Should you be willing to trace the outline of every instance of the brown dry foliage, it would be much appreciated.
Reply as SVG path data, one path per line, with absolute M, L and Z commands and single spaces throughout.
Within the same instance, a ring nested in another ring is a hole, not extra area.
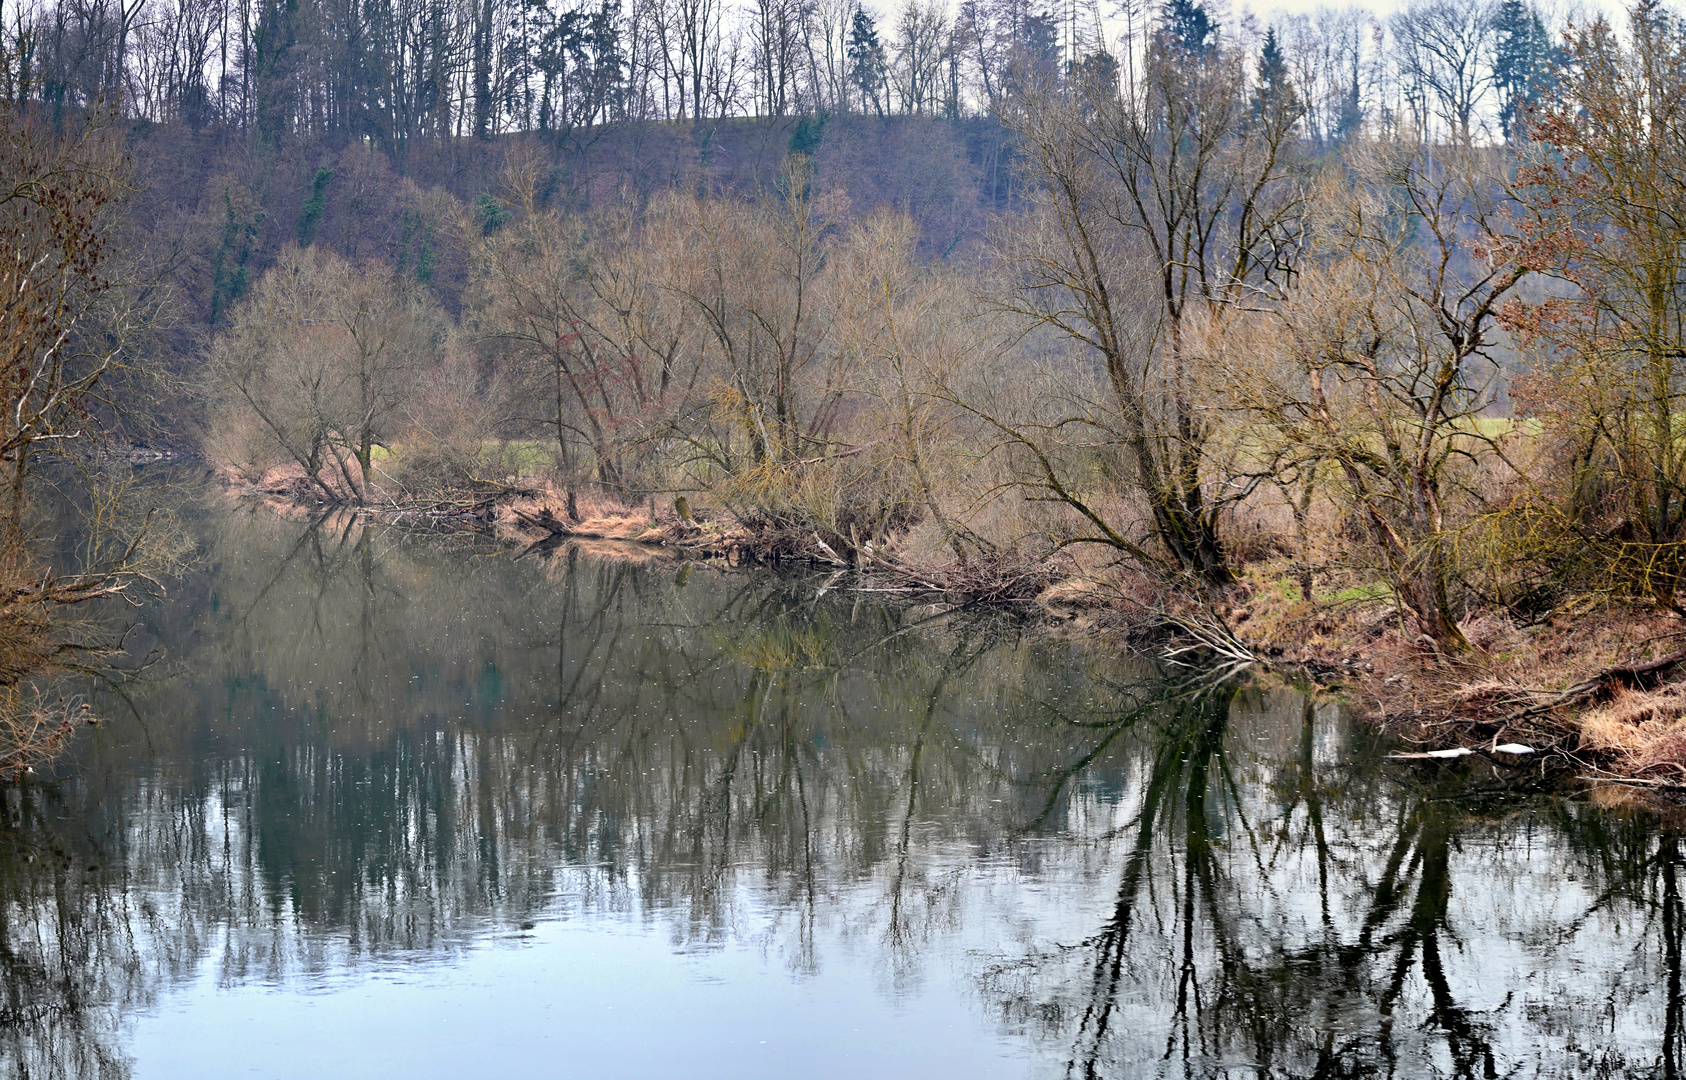
M 1670 685 L 1654 690 L 1620 689 L 1607 704 L 1583 713 L 1577 721 L 1583 749 L 1613 758 L 1624 767 L 1623 771 L 1638 775 L 1662 773 L 1674 780 L 1686 779 L 1686 697 L 1686 685 Z

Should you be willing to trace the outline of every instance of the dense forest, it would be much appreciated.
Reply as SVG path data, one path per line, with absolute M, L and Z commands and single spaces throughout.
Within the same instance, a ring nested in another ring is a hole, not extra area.
M 1028 78 L 1045 85 L 1140 82 L 1148 44 L 1163 27 L 1191 50 L 1247 57 L 1245 82 L 1293 87 L 1296 138 L 1318 154 L 1359 133 L 1486 141 L 1511 138 L 1518 111 L 1537 96 L 1556 47 L 1540 13 L 1522 3 L 1419 3 L 1386 18 L 1355 8 L 1270 19 L 1219 17 L 1185 0 L 1158 11 L 1131 4 L 1116 12 L 1089 3 L 1042 9 L 1023 0 L 976 0 L 953 9 L 915 2 L 881 14 L 850 0 L 763 0 L 742 8 L 711 0 L 570 6 L 512 0 L 472 3 L 91 3 L 0 4 L 0 95 L 59 129 L 97 112 L 124 131 L 141 191 L 137 209 L 166 251 L 186 318 L 209 323 L 289 239 L 431 268 L 438 256 L 436 188 L 463 202 L 502 197 L 503 144 L 517 136 L 541 145 L 549 167 L 540 184 L 540 201 L 573 210 L 647 199 L 674 186 L 751 195 L 767 187 L 791 149 L 813 156 L 821 189 L 845 191 L 858 212 L 892 204 L 919 223 L 923 254 L 951 254 L 982 234 L 989 215 L 1014 205 L 1013 137 L 999 122 Z M 433 284 L 452 306 L 455 284 L 447 273 Z
M 850 0 L 675 0 L 554 10 L 542 2 L 159 4 L 14 5 L 0 12 L 7 403 L 0 450 L 11 471 L 6 556 L 15 642 L 3 676 L 18 729 L 62 739 L 75 716 L 40 707 L 31 677 L 99 651 L 93 638 L 66 639 L 54 611 L 155 583 L 184 549 L 166 514 L 141 506 L 121 462 L 141 446 L 199 453 L 230 486 L 289 504 L 488 521 L 511 537 L 605 535 L 729 559 L 799 560 L 971 601 L 1034 602 L 1237 664 L 1286 661 L 1374 676 L 1357 692 L 1406 717 L 1446 711 L 1650 774 L 1684 772 L 1686 695 L 1667 686 L 1686 570 L 1686 453 L 1679 410 L 1686 337 L 1686 21 L 1645 1 L 1618 27 L 1601 18 L 1553 20 L 1521 0 L 1419 0 L 1385 16 L 1356 9 L 1266 18 L 1175 0 L 1158 7 L 1032 9 L 1014 0 L 871 11 Z M 74 565 L 54 565 L 38 542 L 39 474 L 91 524 Z

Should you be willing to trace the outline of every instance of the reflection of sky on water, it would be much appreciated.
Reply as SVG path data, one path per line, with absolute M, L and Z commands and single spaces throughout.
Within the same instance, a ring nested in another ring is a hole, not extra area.
M 1025 1075 L 1027 1051 L 1012 1040 L 982 1032 L 965 996 L 948 986 L 905 1007 L 884 992 L 870 961 L 841 942 L 827 942 L 828 961 L 817 977 L 792 979 L 752 938 L 703 952 L 677 952 L 664 935 L 647 926 L 620 926 L 612 920 L 542 922 L 518 938 L 507 933 L 480 942 L 450 964 L 337 974 L 309 993 L 278 992 L 262 985 L 219 990 L 204 977 L 138 1022 L 132 1045 L 139 1077 L 241 1076 L 251 1061 L 256 1076 L 686 1076 L 690 1077 L 962 1075 L 981 1078 Z
M 0 848 L 0 939 L 8 993 L 0 1013 L 0 1075 L 347 1075 L 1020 1076 L 1669 1075 L 1681 1036 L 1679 850 L 1673 833 L 1603 797 L 1555 794 L 1537 770 L 1390 764 L 1372 738 L 1290 692 L 1163 686 L 1150 671 L 1044 641 L 1003 617 L 879 607 L 799 581 L 599 563 L 565 553 L 519 561 L 473 545 L 212 513 L 203 576 L 148 618 L 178 670 L 133 688 L 137 716 L 111 715 L 67 782 L 12 794 Z

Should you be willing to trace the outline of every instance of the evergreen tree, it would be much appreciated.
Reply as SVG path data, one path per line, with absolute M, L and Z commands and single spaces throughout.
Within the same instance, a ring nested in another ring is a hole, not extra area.
M 1539 92 L 1551 50 L 1549 37 L 1539 13 L 1522 0 L 1502 0 L 1494 15 L 1493 83 L 1500 96 L 1500 123 L 1507 142 L 1519 138 L 1523 113 Z
M 1027 15 L 1024 19 L 1020 31 L 1017 47 L 1021 63 L 1043 76 L 1049 76 L 1059 69 L 1060 57 L 1059 32 L 1056 17 L 1050 12 L 1045 10 L 1040 13 Z
M 851 24 L 847 50 L 850 78 L 863 95 L 863 104 L 869 103 L 880 116 L 884 114 L 883 91 L 887 67 L 887 58 L 873 19 L 865 10 L 857 7 Z
M 293 54 L 297 36 L 295 25 L 296 3 L 292 0 L 266 0 L 259 9 L 250 47 L 250 67 L 252 111 L 259 140 L 275 147 L 291 133 L 296 108 Z
M 1081 89 L 1092 99 L 1116 97 L 1119 91 L 1119 64 L 1113 56 L 1105 52 L 1091 52 L 1076 63 L 1070 77 L 1072 84 Z
M 1353 51 L 1349 80 L 1342 86 L 1335 126 L 1334 137 L 1338 140 L 1344 140 L 1360 131 L 1365 119 L 1361 93 L 1358 53 Z
M 1189 57 L 1208 56 L 1215 47 L 1219 24 L 1212 20 L 1204 7 L 1196 0 L 1167 0 L 1164 11 L 1163 28 L 1173 46 Z
M 1269 27 L 1258 60 L 1258 85 L 1255 97 L 1255 110 L 1259 116 L 1268 116 L 1293 107 L 1294 95 L 1284 55 L 1274 27 Z
M 317 168 L 312 180 L 311 192 L 302 205 L 300 214 L 296 224 L 296 233 L 298 242 L 301 247 L 307 247 L 314 243 L 316 232 L 324 213 L 327 189 L 334 176 L 334 170 L 326 167 Z

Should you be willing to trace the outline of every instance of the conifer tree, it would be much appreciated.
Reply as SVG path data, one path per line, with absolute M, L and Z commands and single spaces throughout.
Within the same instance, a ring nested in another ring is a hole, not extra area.
M 1261 116 L 1269 115 L 1285 106 L 1292 107 L 1294 100 L 1294 92 L 1292 88 L 1286 63 L 1275 28 L 1269 27 L 1259 56 L 1258 86 L 1255 96 L 1255 111 Z
M 887 58 L 873 18 L 863 9 L 857 7 L 851 25 L 847 54 L 851 79 L 863 95 L 863 105 L 870 104 L 880 117 L 884 114 L 883 89 L 887 68 Z
M 1500 123 L 1506 142 L 1513 142 L 1519 138 L 1523 113 L 1537 95 L 1550 51 L 1549 37 L 1540 14 L 1523 0 L 1502 0 L 1494 14 L 1494 51 L 1492 65 L 1493 83 L 1500 96 Z
M 1204 7 L 1196 0 L 1167 0 L 1164 12 L 1163 28 L 1174 46 L 1189 56 L 1205 56 L 1214 51 L 1219 24 L 1212 20 Z

